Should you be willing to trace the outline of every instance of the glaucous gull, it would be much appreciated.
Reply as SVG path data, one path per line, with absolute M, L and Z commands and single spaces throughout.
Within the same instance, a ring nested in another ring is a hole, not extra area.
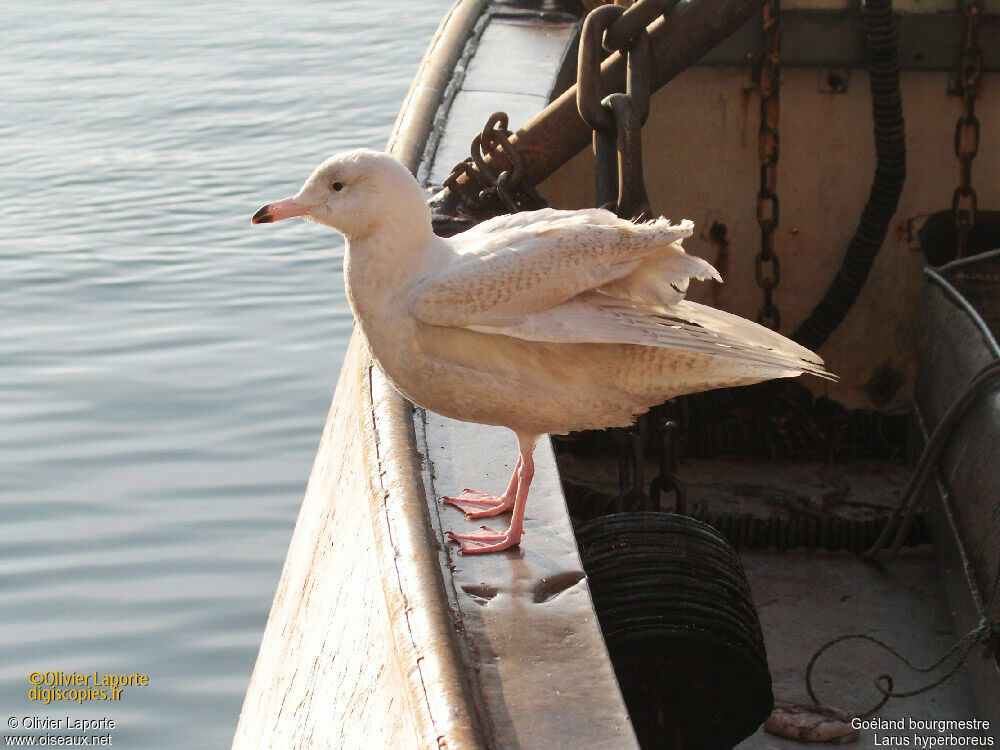
M 685 253 L 679 242 L 693 233 L 690 220 L 673 225 L 664 218 L 637 225 L 598 208 L 572 211 L 550 209 L 499 216 L 448 239 L 435 236 L 425 195 L 411 173 L 388 154 L 359 149 L 332 157 L 315 170 L 295 196 L 262 207 L 251 220 L 256 224 L 299 216 L 334 228 L 345 236 L 344 278 L 349 302 L 374 360 L 398 390 L 415 404 L 454 419 L 510 427 L 518 437 L 519 455 L 509 486 L 500 498 L 468 489 L 447 501 L 475 519 L 513 511 L 509 528 L 501 533 L 484 526 L 473 534 L 451 534 L 466 554 L 503 550 L 520 543 L 528 490 L 533 474 L 532 452 L 540 435 L 627 425 L 652 406 L 682 394 L 808 373 L 828 377 L 820 357 L 777 333 L 740 317 L 683 299 L 690 278 L 722 280 L 710 263 Z

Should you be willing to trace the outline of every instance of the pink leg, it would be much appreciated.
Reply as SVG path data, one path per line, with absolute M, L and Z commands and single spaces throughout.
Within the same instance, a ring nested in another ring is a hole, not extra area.
M 443 497 L 443 502 L 458 508 L 466 513 L 467 517 L 474 519 L 498 515 L 513 508 L 518 487 L 518 478 L 522 463 L 520 455 L 506 491 L 501 497 L 494 496 L 471 489 L 464 489 L 459 497 Z
M 474 554 L 501 551 L 518 545 L 523 534 L 523 523 L 527 496 L 534 470 L 531 448 L 526 451 L 522 449 L 514 479 L 510 485 L 516 487 L 510 526 L 505 532 L 498 532 L 484 526 L 478 531 L 468 534 L 458 534 L 448 532 L 452 540 L 459 542 L 463 553 Z

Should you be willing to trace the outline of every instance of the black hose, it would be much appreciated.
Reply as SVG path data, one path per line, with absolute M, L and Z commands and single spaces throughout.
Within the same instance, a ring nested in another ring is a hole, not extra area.
M 866 0 L 863 12 L 872 96 L 875 143 L 877 162 L 871 190 L 857 229 L 849 245 L 840 269 L 820 302 L 792 336 L 795 341 L 813 350 L 818 349 L 842 321 L 858 296 L 887 234 L 890 222 L 897 208 L 906 173 L 905 133 L 899 82 L 898 33 L 897 20 L 893 13 L 891 0 Z

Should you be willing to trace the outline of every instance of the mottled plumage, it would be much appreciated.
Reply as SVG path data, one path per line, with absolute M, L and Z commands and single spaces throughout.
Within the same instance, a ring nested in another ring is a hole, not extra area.
M 740 317 L 683 299 L 690 278 L 721 280 L 712 265 L 683 251 L 679 242 L 694 231 L 689 220 L 674 226 L 664 219 L 636 225 L 599 209 L 568 211 L 549 209 L 498 217 L 447 240 L 434 236 L 422 190 L 407 170 L 386 154 L 356 150 L 330 159 L 317 169 L 294 198 L 263 207 L 253 219 L 258 223 L 298 215 L 332 226 L 346 235 L 345 281 L 351 306 L 373 357 L 394 385 L 412 402 L 454 419 L 506 426 L 516 432 L 521 450 L 517 469 L 505 496 L 496 499 L 470 490 L 446 500 L 477 517 L 514 509 L 511 528 L 501 534 L 487 529 L 472 535 L 455 535 L 467 553 L 503 549 L 519 542 L 534 444 L 541 434 L 625 425 L 652 406 L 676 395 L 808 373 L 827 376 L 820 357 L 778 334 Z

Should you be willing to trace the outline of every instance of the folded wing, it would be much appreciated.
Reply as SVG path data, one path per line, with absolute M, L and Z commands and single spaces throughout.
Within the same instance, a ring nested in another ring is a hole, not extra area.
M 602 343 L 633 344 L 693 352 L 758 364 L 773 369 L 776 377 L 787 374 L 808 373 L 829 379 L 834 379 L 825 369 L 819 356 L 781 335 L 757 324 L 726 312 L 685 300 L 669 308 L 650 308 L 635 302 L 619 299 L 598 291 L 579 296 L 547 311 L 528 315 L 508 325 L 470 325 L 470 329 L 488 333 L 507 335 L 527 340 L 557 343 Z
M 603 210 L 569 211 L 546 209 L 495 218 L 449 240 L 458 254 L 453 262 L 416 284 L 406 299 L 411 314 L 432 325 L 462 327 L 511 323 L 526 315 L 547 311 L 578 295 L 631 275 L 646 261 L 668 255 L 690 258 L 673 243 L 692 234 L 694 226 L 689 221 L 673 226 L 663 218 L 647 224 L 634 224 Z
M 418 283 L 409 293 L 408 308 L 413 315 L 431 325 L 460 327 L 539 342 L 633 344 L 700 353 L 757 363 L 784 374 L 803 372 L 829 377 L 819 356 L 775 332 L 741 317 L 682 299 L 690 278 L 720 278 L 714 268 L 702 259 L 685 254 L 678 241 L 692 234 L 692 222 L 671 225 L 663 218 L 647 224 L 633 224 L 600 209 L 570 212 L 548 209 L 499 217 L 451 239 L 459 254 L 452 263 Z

